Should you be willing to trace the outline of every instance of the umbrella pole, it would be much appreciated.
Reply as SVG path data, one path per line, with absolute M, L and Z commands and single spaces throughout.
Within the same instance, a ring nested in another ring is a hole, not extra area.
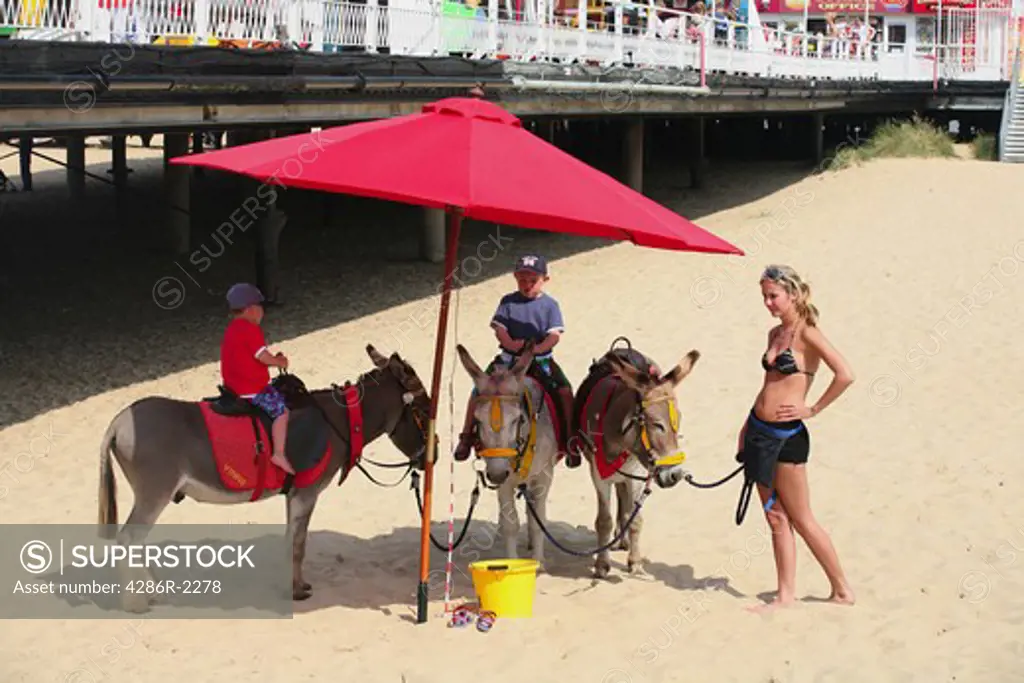
M 435 448 L 436 423 L 450 299 L 462 220 L 462 210 L 457 207 L 448 207 L 447 214 L 449 230 L 445 256 L 443 285 L 438 322 L 430 394 L 430 412 L 428 420 L 426 454 L 424 468 L 423 510 L 421 520 L 420 557 L 420 581 L 417 593 L 417 623 L 425 623 L 427 619 L 429 567 L 430 563 L 430 532 L 434 460 L 436 455 Z

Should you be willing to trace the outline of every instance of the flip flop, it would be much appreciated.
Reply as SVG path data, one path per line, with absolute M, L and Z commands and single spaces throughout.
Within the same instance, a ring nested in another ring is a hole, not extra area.
M 473 610 L 470 606 L 462 605 L 453 610 L 451 620 L 448 626 L 455 628 L 462 628 L 468 626 L 473 620 Z
M 484 633 L 488 632 L 493 626 L 497 617 L 497 615 L 492 611 L 484 611 L 479 614 L 476 626 L 477 630 Z

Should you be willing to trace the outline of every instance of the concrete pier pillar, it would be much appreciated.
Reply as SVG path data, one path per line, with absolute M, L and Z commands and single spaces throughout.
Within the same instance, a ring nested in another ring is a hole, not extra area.
M 112 165 L 110 170 L 116 187 L 120 189 L 126 184 L 129 171 L 127 164 L 126 145 L 126 135 L 113 135 L 111 141 Z
M 627 120 L 626 125 L 623 150 L 625 171 L 625 183 L 631 188 L 638 192 L 643 193 L 644 142 L 644 122 L 641 118 Z
M 164 173 L 165 225 L 168 242 L 173 253 L 177 255 L 188 254 L 190 247 L 190 169 L 185 166 L 173 165 L 169 163 L 170 159 L 188 154 L 189 136 L 185 133 L 164 133 Z
M 446 213 L 441 209 L 425 208 L 424 213 L 424 223 L 421 234 L 420 249 L 421 258 L 431 263 L 440 263 L 444 261 L 446 242 Z
M 697 116 L 692 121 L 691 127 L 692 152 L 690 160 L 691 187 L 697 189 L 703 186 L 705 167 L 705 129 L 706 119 L 702 116 Z
M 821 164 L 824 159 L 824 113 L 817 112 L 812 115 L 812 132 L 814 143 L 814 162 L 816 166 Z
M 84 196 L 85 188 L 85 137 L 81 135 L 75 135 L 67 138 L 67 147 L 66 160 L 67 164 L 66 175 L 68 188 L 72 199 L 79 199 Z
M 538 122 L 537 131 L 537 135 L 547 142 L 555 144 L 555 119 L 542 119 Z
M 31 165 L 33 138 L 31 135 L 20 137 L 19 144 L 20 176 L 22 187 L 22 191 L 31 191 L 32 185 Z
M 288 219 L 286 213 L 274 205 L 270 205 L 269 209 L 261 215 L 257 222 L 255 235 L 256 239 L 256 283 L 269 304 L 281 304 L 280 289 L 280 271 L 279 248 L 281 235 Z

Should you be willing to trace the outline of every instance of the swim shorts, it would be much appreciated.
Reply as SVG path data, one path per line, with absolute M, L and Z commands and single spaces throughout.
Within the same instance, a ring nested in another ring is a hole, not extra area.
M 281 416 L 286 410 L 286 403 L 284 397 L 273 385 L 268 385 L 256 395 L 250 399 L 251 402 L 262 409 L 274 420 Z

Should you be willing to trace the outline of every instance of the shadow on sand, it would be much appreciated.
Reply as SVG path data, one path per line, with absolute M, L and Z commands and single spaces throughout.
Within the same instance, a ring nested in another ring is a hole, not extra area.
M 88 178 L 85 198 L 76 204 L 69 200 L 62 170 L 35 172 L 32 193 L 0 194 L 0 221 L 6 242 L 0 256 L 0 391 L 19 398 L 0 409 L 0 424 L 11 425 L 104 392 L 216 361 L 226 316 L 223 294 L 233 281 L 253 280 L 254 230 L 223 240 L 215 232 L 251 193 L 251 185 L 235 175 L 207 171 L 194 178 L 190 209 L 193 231 L 191 255 L 177 258 L 156 248 L 165 212 L 161 189 L 161 159 L 130 160 L 129 190 L 117 198 L 111 186 Z M 290 218 L 281 240 L 281 306 L 269 308 L 264 324 L 272 345 L 412 301 L 423 301 L 424 315 L 435 316 L 443 266 L 419 260 L 419 229 L 424 220 L 421 208 L 354 197 L 288 190 L 279 202 Z M 812 170 L 805 164 L 752 165 L 712 168 L 704 190 L 689 189 L 688 170 L 655 148 L 647 166 L 646 194 L 693 219 L 753 200 L 798 181 Z M 553 262 L 580 252 L 611 246 L 614 242 L 468 222 L 460 244 L 461 280 L 467 285 L 509 275 L 518 253 L 537 250 Z M 401 335 L 393 339 L 361 339 L 388 353 L 401 350 Z M 109 163 L 91 163 L 88 172 L 105 177 Z M 43 152 L 63 161 L 63 150 L 47 148 Z M 416 367 L 422 379 L 429 377 L 429 367 Z M 353 379 L 364 367 L 336 380 Z M 423 329 L 433 337 L 435 321 Z
M 295 604 L 295 614 L 302 614 L 336 606 L 376 610 L 411 621 L 415 619 L 416 592 L 419 580 L 418 555 L 420 527 L 400 527 L 388 533 L 365 539 L 333 531 L 319 530 L 309 532 L 303 578 L 312 585 L 312 597 Z M 546 545 L 544 572 L 551 577 L 573 580 L 567 591 L 561 585 L 556 589 L 568 596 L 593 589 L 601 583 L 624 584 L 630 581 L 655 581 L 677 591 L 694 591 L 712 588 L 725 591 L 736 597 L 745 597 L 729 585 L 728 577 L 696 577 L 690 565 L 672 566 L 657 562 L 646 562 L 647 577 L 631 576 L 626 571 L 623 551 L 612 552 L 612 571 L 606 580 L 593 578 L 593 556 L 579 557 L 560 552 L 548 541 Z M 505 555 L 498 545 L 496 523 L 474 520 L 463 543 L 453 551 L 453 602 L 476 601 L 469 566 L 471 562 L 499 559 Z M 565 546 L 583 551 L 597 546 L 595 533 L 562 522 L 548 522 L 549 531 Z M 446 554 L 431 546 L 431 572 L 427 578 L 432 601 L 444 598 Z M 524 522 L 516 551 L 520 557 L 530 557 Z M 447 524 L 433 524 L 431 533 L 442 545 L 446 545 Z M 539 594 L 552 589 L 544 586 L 542 575 L 538 581 Z M 465 520 L 456 518 L 456 535 Z

